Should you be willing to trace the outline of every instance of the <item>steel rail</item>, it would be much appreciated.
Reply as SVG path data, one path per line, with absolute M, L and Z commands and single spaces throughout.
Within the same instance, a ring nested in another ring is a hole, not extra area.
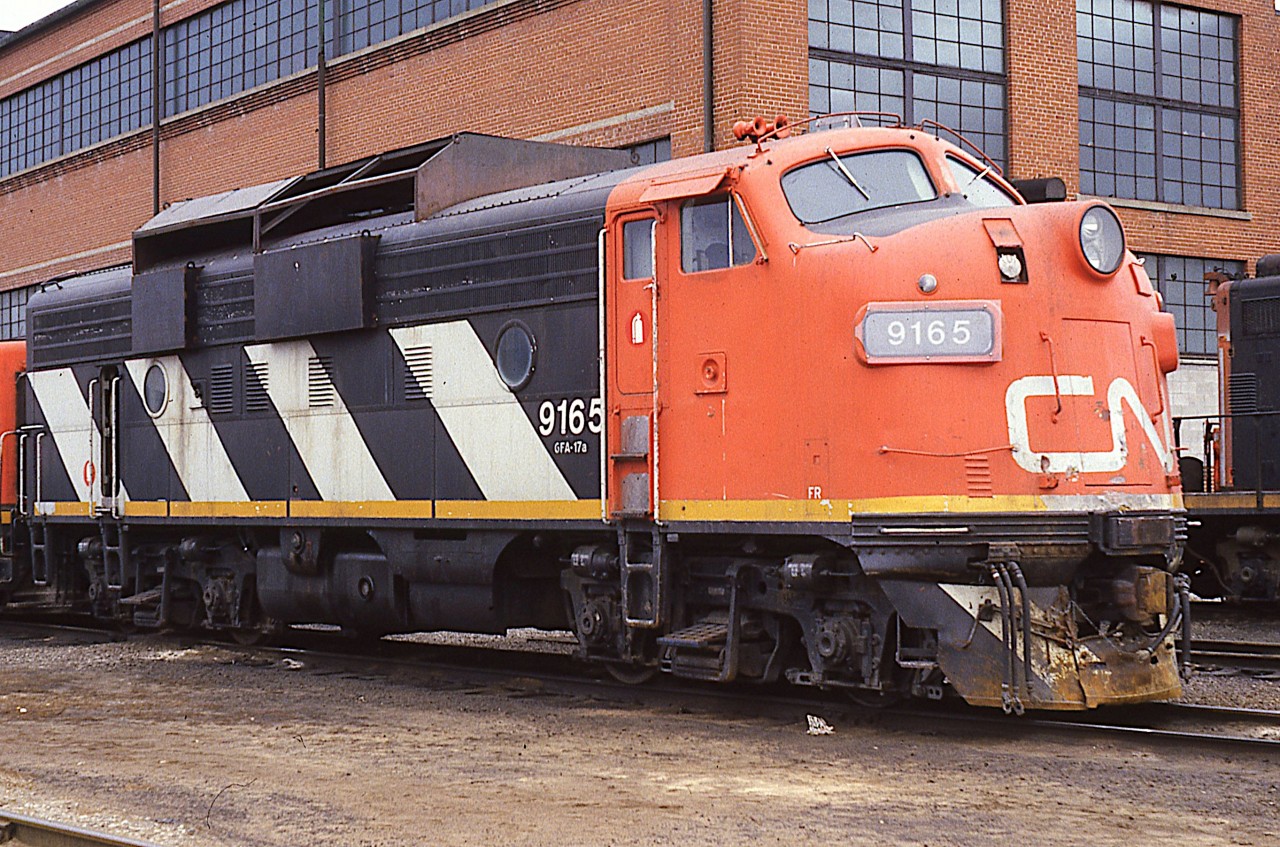
M 1218 639 L 1196 639 L 1192 641 L 1191 660 L 1198 665 L 1215 665 L 1246 670 L 1272 671 L 1280 670 L 1280 644 L 1274 643 L 1241 641 Z
M 45 820 L 0 809 L 0 844 L 12 844 L 24 847 L 160 847 L 153 842 L 117 836 L 72 825 Z
M 1139 741 L 1177 744 L 1183 746 L 1194 744 L 1218 747 L 1226 746 L 1272 752 L 1280 748 L 1280 738 L 1275 738 L 1227 733 L 1172 729 L 1164 727 L 1108 722 L 1101 718 L 1117 715 L 1098 715 L 1097 719 L 1079 718 L 1034 717 L 1009 720 L 999 716 L 980 714 L 957 714 L 944 715 L 950 720 L 989 724 L 1000 723 L 1014 730 L 1029 728 L 1068 732 L 1126 736 Z

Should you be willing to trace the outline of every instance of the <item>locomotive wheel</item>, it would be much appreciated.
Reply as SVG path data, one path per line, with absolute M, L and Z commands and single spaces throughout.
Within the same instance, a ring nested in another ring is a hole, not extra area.
M 266 646 L 275 642 L 281 634 L 283 630 L 282 626 L 274 621 L 262 628 L 235 628 L 227 630 L 238 645 L 246 647 Z
M 844 689 L 846 696 L 854 703 L 865 708 L 876 709 L 886 709 L 897 705 L 905 699 L 903 692 L 897 690 L 883 691 L 876 691 L 865 689 Z
M 658 674 L 658 668 L 649 666 L 612 663 L 605 663 L 605 670 L 617 681 L 627 685 L 642 685 L 652 680 Z

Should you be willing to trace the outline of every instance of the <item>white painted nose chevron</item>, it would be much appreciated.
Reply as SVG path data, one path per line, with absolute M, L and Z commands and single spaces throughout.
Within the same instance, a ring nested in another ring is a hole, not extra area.
M 195 402 L 195 393 L 190 377 L 178 356 L 171 355 L 149 360 L 132 360 L 125 363 L 140 401 L 145 407 L 144 388 L 146 372 L 152 364 L 159 364 L 165 371 L 170 393 L 161 413 L 154 419 L 157 433 L 189 498 L 194 501 L 245 501 L 249 498 L 215 427 L 202 403 Z
M 1059 376 L 1055 393 L 1054 377 L 1049 375 L 1032 375 L 1015 380 L 1006 391 L 1005 402 L 1009 435 L 1016 464 L 1030 473 L 1114 473 L 1124 468 L 1128 460 L 1129 451 L 1122 403 L 1127 406 L 1149 441 L 1166 472 L 1171 472 L 1173 467 L 1172 454 L 1165 446 L 1133 386 L 1124 377 L 1116 377 L 1107 390 L 1107 404 L 1113 446 L 1108 451 L 1086 452 L 1038 452 L 1031 447 L 1026 408 L 1027 398 L 1063 396 L 1085 397 L 1094 396 L 1094 382 L 1092 376 L 1070 375 Z
M 390 329 L 391 335 L 403 354 L 410 348 L 431 347 L 434 371 L 430 385 L 418 377 L 419 386 L 427 393 L 446 430 L 485 498 L 496 501 L 572 501 L 578 498 L 548 452 L 516 397 L 503 385 L 490 356 L 469 322 L 464 320 L 421 326 Z
M 352 416 L 338 392 L 332 391 L 331 402 L 320 410 L 310 408 L 308 393 L 309 363 L 318 356 L 310 342 L 303 340 L 254 345 L 245 348 L 246 355 L 255 366 L 265 367 L 267 391 L 322 499 L 338 501 L 390 501 L 396 498 L 377 465 Z

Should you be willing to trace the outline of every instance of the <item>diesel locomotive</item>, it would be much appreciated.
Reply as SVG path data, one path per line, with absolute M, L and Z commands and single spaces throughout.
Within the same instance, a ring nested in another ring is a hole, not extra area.
M 1280 253 L 1258 259 L 1256 277 L 1237 280 L 1218 278 L 1209 281 L 1217 325 L 1220 415 L 1181 420 L 1178 433 L 1182 439 L 1202 435 L 1206 462 L 1189 456 L 1182 460 L 1189 518 L 1187 557 L 1195 591 L 1199 596 L 1248 601 L 1274 601 L 1280 598 L 1280 373 L 1276 366 L 1280 356 Z
M 4 521 L 0 598 L 5 609 L 78 611 L 140 627 L 206 627 L 247 639 L 295 623 L 329 623 L 362 635 L 435 630 L 494 632 L 525 626 L 573 630 L 580 655 L 633 682 L 659 672 L 712 681 L 779 681 L 846 690 L 859 699 L 945 695 L 1007 710 L 1074 709 L 1178 696 L 1174 633 L 1183 617 L 1178 569 L 1186 530 L 1165 377 L 1178 364 L 1174 328 L 1109 206 L 1097 201 L 1029 204 L 995 166 L 921 127 L 790 127 L 757 120 L 736 148 L 635 168 L 623 153 L 463 134 L 291 179 L 171 205 L 134 234 L 132 265 L 51 283 L 29 301 L 27 342 L 0 349 L 0 364 L 17 391 L 1 403 Z

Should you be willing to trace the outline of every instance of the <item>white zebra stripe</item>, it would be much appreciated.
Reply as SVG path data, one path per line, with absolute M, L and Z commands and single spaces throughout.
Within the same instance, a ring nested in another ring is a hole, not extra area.
M 154 359 L 132 360 L 125 363 L 135 388 L 145 408 L 144 384 L 145 376 L 152 364 L 159 364 L 165 371 L 168 387 L 168 397 L 161 414 L 154 418 L 157 432 L 190 499 L 194 501 L 245 501 L 249 498 L 218 433 L 202 403 L 195 401 L 195 392 L 188 374 L 178 356 L 172 355 Z
M 101 449 L 101 438 L 92 417 L 87 398 L 70 367 L 53 370 L 29 372 L 28 379 L 48 428 L 48 435 L 53 441 L 79 501 L 86 502 L 92 499 L 93 487 L 84 482 L 86 464 L 93 461 L 95 483 L 101 479 L 101 468 L 96 466 L 100 458 L 93 454 Z M 121 501 L 128 501 L 127 491 L 121 482 L 120 493 Z
M 425 345 L 432 347 L 434 371 L 432 386 L 419 379 L 419 386 L 427 394 L 461 456 L 486 499 L 498 501 L 560 501 L 579 499 L 553 460 L 515 396 L 503 384 L 489 354 L 468 321 L 464 320 L 430 325 L 390 329 L 390 333 L 402 352 Z
M 396 498 L 378 467 L 354 420 L 338 392 L 333 392 L 330 405 L 312 408 L 308 396 L 308 372 L 310 360 L 317 355 L 310 342 L 303 340 L 247 346 L 244 352 L 255 366 L 265 365 L 268 371 L 267 386 L 268 393 L 288 432 L 322 499 L 346 501 L 387 501 Z

